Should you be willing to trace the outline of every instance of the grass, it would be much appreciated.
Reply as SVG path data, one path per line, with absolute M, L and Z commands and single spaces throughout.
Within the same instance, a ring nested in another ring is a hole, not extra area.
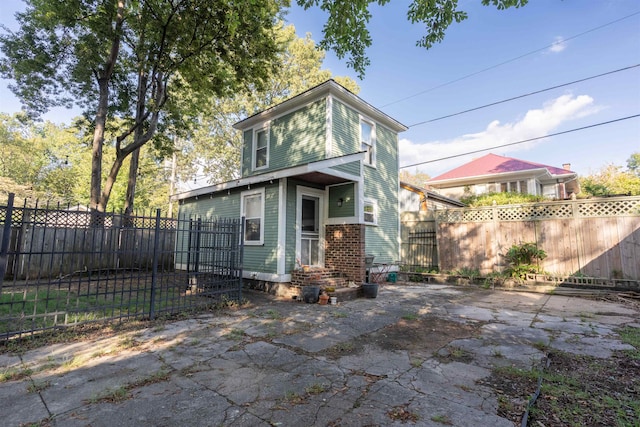
M 431 416 L 431 420 L 438 423 L 445 425 L 451 425 L 453 424 L 449 417 L 445 415 L 436 415 L 432 417 Z
M 275 320 L 282 319 L 282 315 L 276 310 L 272 309 L 270 309 L 265 312 L 265 315 L 267 318 Z
M 108 389 L 102 393 L 97 394 L 88 400 L 89 403 L 99 403 L 104 402 L 115 403 L 119 403 L 128 399 L 131 397 L 130 392 L 133 389 L 168 380 L 170 376 L 170 372 L 164 369 L 160 369 L 160 370 L 148 376 L 140 378 L 135 381 L 123 385 L 114 389 Z
M 328 389 L 327 385 L 326 385 L 322 383 L 315 383 L 305 388 L 305 392 L 310 395 L 316 395 L 324 392 Z
M 410 321 L 414 321 L 418 319 L 419 318 L 418 314 L 414 313 L 408 313 L 404 315 L 403 314 L 402 319 L 405 320 Z
M 621 339 L 624 343 L 632 345 L 636 350 L 626 350 L 623 352 L 630 357 L 636 360 L 640 360 L 640 328 L 635 328 L 630 326 L 626 326 L 618 331 Z

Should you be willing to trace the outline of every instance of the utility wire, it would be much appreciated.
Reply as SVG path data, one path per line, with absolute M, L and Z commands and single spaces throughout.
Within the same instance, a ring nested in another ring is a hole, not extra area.
M 495 146 L 463 153 L 426 161 L 415 163 L 399 167 L 402 169 L 440 161 L 477 153 L 490 150 L 524 143 L 574 132 L 587 129 L 609 124 L 626 120 L 640 117 L 640 114 L 637 114 L 608 121 L 568 130 L 551 134 L 514 142 Z
M 556 42 L 541 48 L 529 52 L 508 60 L 461 77 L 414 94 L 389 103 L 382 106 L 381 108 L 387 107 L 432 91 L 452 84 L 482 73 L 491 70 L 533 54 L 543 51 L 557 45 L 598 30 L 621 21 L 640 14 L 640 11 L 634 13 L 585 31 L 564 39 L 560 42 Z
M 619 72 L 624 71 L 638 67 L 640 67 L 640 64 L 636 64 L 630 66 L 585 78 L 562 84 L 539 90 L 520 95 L 514 97 L 491 103 L 454 113 L 428 120 L 416 123 L 409 126 L 411 128 L 421 125 L 441 120 L 463 114 L 474 111 L 493 106 L 515 100 L 563 87 L 601 77 Z

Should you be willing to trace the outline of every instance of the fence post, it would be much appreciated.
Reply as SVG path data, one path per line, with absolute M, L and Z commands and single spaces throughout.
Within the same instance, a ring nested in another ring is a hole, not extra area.
M 158 257 L 159 259 L 158 250 L 160 230 L 160 220 L 161 210 L 157 208 L 156 215 L 155 231 L 154 240 L 152 270 L 151 292 L 150 301 L 150 320 L 154 320 L 155 316 L 155 298 L 157 282 L 158 264 Z
M 0 295 L 1 293 L 8 260 L 8 249 L 10 240 L 12 220 L 12 215 L 15 193 L 9 193 L 8 198 L 5 216 L 5 221 L 3 230 L 2 239 L 0 243 Z

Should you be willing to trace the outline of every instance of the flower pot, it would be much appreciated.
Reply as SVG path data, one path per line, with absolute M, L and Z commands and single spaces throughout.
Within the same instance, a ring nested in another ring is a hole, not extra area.
M 303 287 L 302 292 L 303 300 L 307 303 L 311 303 L 313 304 L 318 302 L 320 287 L 316 286 L 307 286 Z
M 323 294 L 319 296 L 319 304 L 323 305 L 327 305 L 328 302 L 330 297 L 326 294 Z
M 362 287 L 363 294 L 365 298 L 377 298 L 378 288 L 379 287 L 378 283 L 364 283 L 363 282 Z
M 332 305 L 336 305 L 337 303 L 337 297 L 333 296 L 335 297 L 330 297 L 330 304 Z

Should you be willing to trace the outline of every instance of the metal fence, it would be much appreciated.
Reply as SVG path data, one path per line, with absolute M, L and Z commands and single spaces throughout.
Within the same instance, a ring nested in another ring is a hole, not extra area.
M 413 231 L 408 233 L 407 239 L 402 241 L 402 265 L 411 271 L 420 271 L 425 270 L 429 271 L 438 268 L 438 255 L 436 233 L 435 231 Z
M 123 215 L 57 207 L 15 207 L 11 194 L 5 207 L 0 205 L 0 340 L 46 330 L 94 321 L 135 319 L 152 319 L 161 314 L 168 314 L 209 307 L 223 300 L 240 300 L 242 283 L 242 219 L 209 220 L 185 218 L 162 218 L 159 210 L 153 215 Z

